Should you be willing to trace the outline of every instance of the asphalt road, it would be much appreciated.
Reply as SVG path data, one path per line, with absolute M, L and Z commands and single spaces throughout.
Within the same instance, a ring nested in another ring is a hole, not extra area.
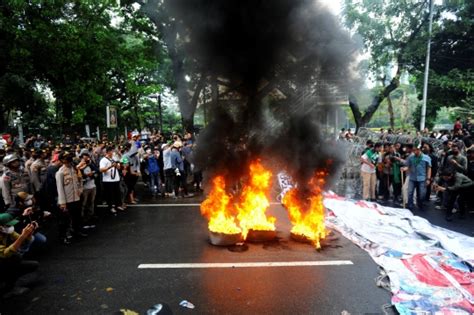
M 102 219 L 96 230 L 86 238 L 68 247 L 62 246 L 51 240 L 51 244 L 39 258 L 41 280 L 30 292 L 23 296 L 0 301 L 0 314 L 117 314 L 122 309 L 128 309 L 143 314 L 156 303 L 166 303 L 175 314 L 340 314 L 345 310 L 352 314 L 382 314 L 382 305 L 390 302 L 390 294 L 374 285 L 378 267 L 365 252 L 340 236 L 321 251 L 317 251 L 309 245 L 295 242 L 289 239 L 289 223 L 285 210 L 279 205 L 271 205 L 271 213 L 277 217 L 278 241 L 264 244 L 249 244 L 247 251 L 233 252 L 227 249 L 213 246 L 208 243 L 206 221 L 201 217 L 197 206 L 154 206 L 149 204 L 131 208 L 117 217 L 108 216 Z M 229 268 L 137 269 L 140 264 L 275 262 L 307 262 L 351 260 L 352 265 Z M 178 305 L 183 300 L 187 300 L 195 305 L 195 309 L 187 309 Z M 197 203 L 198 200 L 184 199 L 179 202 Z

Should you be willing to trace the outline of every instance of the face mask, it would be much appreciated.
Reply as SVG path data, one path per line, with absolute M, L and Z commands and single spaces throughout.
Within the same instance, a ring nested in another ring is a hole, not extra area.
M 31 199 L 24 202 L 25 207 L 26 206 L 28 206 L 28 207 L 33 205 L 33 201 Z
M 14 231 L 14 227 L 12 226 L 0 226 L 0 232 L 6 234 L 12 234 Z

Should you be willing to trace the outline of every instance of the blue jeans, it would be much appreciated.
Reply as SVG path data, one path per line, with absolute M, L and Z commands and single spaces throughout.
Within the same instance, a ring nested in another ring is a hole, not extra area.
M 150 180 L 149 188 L 152 193 L 161 193 L 161 183 L 159 171 L 155 173 L 151 173 L 149 174 Z M 156 185 L 156 189 L 155 187 Z
M 31 247 L 40 246 L 44 245 L 47 241 L 47 240 L 46 236 L 39 232 L 36 232 L 33 236 L 31 242 L 30 240 L 26 240 L 20 247 L 18 251 L 19 255 L 23 255 L 30 250 Z
M 410 209 L 414 209 L 413 196 L 416 189 L 417 195 L 417 204 L 419 209 L 423 211 L 423 203 L 425 199 L 426 193 L 426 182 L 424 181 L 414 181 L 410 180 L 409 182 L 408 189 L 408 208 Z

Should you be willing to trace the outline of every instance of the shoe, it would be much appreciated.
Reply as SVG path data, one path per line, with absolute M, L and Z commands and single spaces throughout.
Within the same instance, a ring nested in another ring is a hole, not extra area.
M 130 204 L 137 204 L 137 201 L 131 201 Z
M 116 207 L 116 209 L 122 212 L 126 210 L 122 207 Z
M 110 211 L 111 214 L 116 215 L 117 215 L 117 212 L 115 208 L 111 208 Z
M 434 209 L 438 210 L 442 210 L 444 208 L 440 205 L 438 205 L 434 207 L 436 208 Z

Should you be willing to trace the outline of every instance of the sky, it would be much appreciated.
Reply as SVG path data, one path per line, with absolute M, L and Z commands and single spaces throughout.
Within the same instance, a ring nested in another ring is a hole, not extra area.
M 335 15 L 337 15 L 341 12 L 342 6 L 342 0 L 319 0 L 319 1 L 329 8 Z

